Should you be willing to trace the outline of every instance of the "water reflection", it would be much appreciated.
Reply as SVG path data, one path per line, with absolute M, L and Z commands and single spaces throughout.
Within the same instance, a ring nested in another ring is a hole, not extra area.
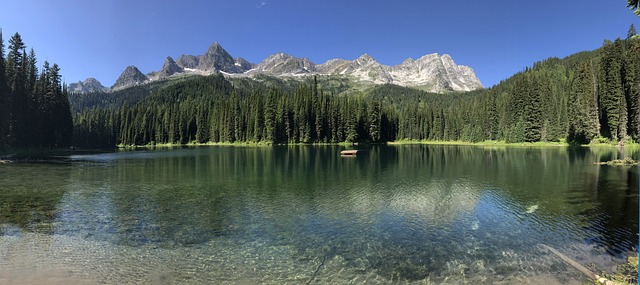
M 116 153 L 73 157 L 71 165 L 16 165 L 0 168 L 0 176 L 7 190 L 0 191 L 0 224 L 5 237 L 27 231 L 80 238 L 135 248 L 148 247 L 171 249 L 196 246 L 203 254 L 212 242 L 233 241 L 228 248 L 215 247 L 230 256 L 246 254 L 239 249 L 248 247 L 258 259 L 274 252 L 261 246 L 286 247 L 283 258 L 309 266 L 322 259 L 338 271 L 346 265 L 351 271 L 383 276 L 387 280 L 441 280 L 455 274 L 502 277 L 522 271 L 522 260 L 543 265 L 535 245 L 542 242 L 561 248 L 582 244 L 593 245 L 613 255 L 623 254 L 637 245 L 638 221 L 638 168 L 597 166 L 592 163 L 623 156 L 612 149 L 505 148 L 412 145 L 367 147 L 354 158 L 340 158 L 339 147 L 290 147 L 256 148 L 218 147 Z M 627 153 L 638 160 L 638 152 Z M 552 270 L 548 263 L 541 271 Z

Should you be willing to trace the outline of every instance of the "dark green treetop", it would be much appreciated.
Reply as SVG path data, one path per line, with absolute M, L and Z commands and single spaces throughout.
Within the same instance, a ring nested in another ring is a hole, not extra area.
M 636 35 L 637 35 L 637 33 L 634 25 L 632 23 L 631 25 L 628 32 L 627 39 L 630 39 Z
M 640 16 L 640 4 L 638 0 L 627 0 L 628 4 L 628 7 L 632 9 L 635 9 L 635 11 L 634 13 L 639 16 Z

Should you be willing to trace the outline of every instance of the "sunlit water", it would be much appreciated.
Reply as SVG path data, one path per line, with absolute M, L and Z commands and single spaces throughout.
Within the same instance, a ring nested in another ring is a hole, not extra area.
M 425 283 L 429 284 L 494 283 L 580 284 L 586 278 L 538 245 L 547 244 L 584 264 L 607 271 L 638 246 L 638 167 L 593 166 L 597 162 L 630 155 L 638 160 L 638 152 L 619 153 L 615 150 L 548 148 L 492 148 L 461 146 L 365 146 L 356 157 L 339 157 L 340 147 L 214 147 L 79 155 L 48 163 L 16 163 L 0 166 L 0 283 L 107 284 L 302 284 L 311 283 L 352 284 Z

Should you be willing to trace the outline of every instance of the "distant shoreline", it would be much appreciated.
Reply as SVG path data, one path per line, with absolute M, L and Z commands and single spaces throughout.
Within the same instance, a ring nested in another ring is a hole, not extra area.
M 518 148 L 525 147 L 575 147 L 598 148 L 618 148 L 617 144 L 613 143 L 595 143 L 583 145 L 575 145 L 564 142 L 532 142 L 507 143 L 504 141 L 488 141 L 476 142 L 454 141 L 412 140 L 400 140 L 381 143 L 352 143 L 348 142 L 330 143 L 284 143 L 258 142 L 226 142 L 216 143 L 212 142 L 202 143 L 197 143 L 193 142 L 185 144 L 173 143 L 152 144 L 144 145 L 119 145 L 111 148 L 93 149 L 74 147 L 66 148 L 44 149 L 12 149 L 0 154 L 0 164 L 4 164 L 15 161 L 26 161 L 47 160 L 77 154 L 89 154 L 115 151 L 120 150 L 149 149 L 165 149 L 189 147 L 218 146 L 249 147 L 295 146 L 337 146 L 352 147 L 374 145 L 439 145 L 462 146 L 497 147 L 509 148 L 514 147 Z M 627 149 L 640 149 L 640 144 L 636 143 L 628 143 L 622 148 Z
M 389 145 L 406 145 L 417 144 L 440 145 L 477 146 L 486 146 L 509 147 L 577 147 L 600 148 L 600 147 L 607 148 L 617 148 L 618 146 L 617 142 L 607 143 L 575 144 L 571 144 L 564 142 L 526 142 L 508 143 L 504 141 L 497 141 L 493 140 L 478 142 L 454 141 L 444 141 L 422 140 L 401 140 L 399 141 L 388 142 Z M 636 143 L 626 143 L 623 148 L 631 148 L 633 149 L 640 148 L 640 144 Z
M 412 140 L 400 140 L 378 143 L 370 143 L 366 142 L 360 143 L 343 142 L 335 143 L 282 143 L 262 142 L 217 142 L 197 143 L 193 142 L 184 144 L 172 143 L 153 144 L 143 145 L 118 145 L 117 149 L 134 149 L 157 148 L 172 148 L 196 146 L 227 146 L 250 147 L 292 146 L 347 146 L 370 145 L 443 145 L 466 146 L 484 146 L 507 147 L 577 147 L 600 148 L 618 148 L 617 143 L 595 143 L 579 145 L 571 144 L 564 142 L 526 142 L 508 143 L 504 141 L 487 141 L 477 142 L 455 141 Z M 636 143 L 628 143 L 623 147 L 633 149 L 640 148 L 640 144 Z

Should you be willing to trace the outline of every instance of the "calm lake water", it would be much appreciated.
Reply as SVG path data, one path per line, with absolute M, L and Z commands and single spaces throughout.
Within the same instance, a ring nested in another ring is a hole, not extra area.
M 406 145 L 362 147 L 357 157 L 340 158 L 341 147 L 210 147 L 81 155 L 49 163 L 16 163 L 0 166 L 0 283 L 119 284 L 294 284 L 319 283 L 346 284 L 431 283 L 438 284 L 483 283 L 508 284 L 519 283 L 560 284 L 584 282 L 585 277 L 539 245 L 550 245 L 585 265 L 591 264 L 608 271 L 638 245 L 638 167 L 598 166 L 592 163 L 627 156 L 640 159 L 638 151 L 619 153 L 614 149 L 504 148 L 461 146 Z

